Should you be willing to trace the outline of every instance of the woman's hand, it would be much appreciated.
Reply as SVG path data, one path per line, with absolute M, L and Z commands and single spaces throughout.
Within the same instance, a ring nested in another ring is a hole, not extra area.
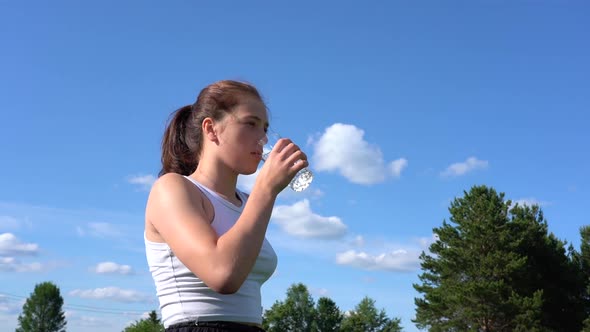
M 288 138 L 280 138 L 277 142 L 268 156 L 257 177 L 255 186 L 262 186 L 266 188 L 276 195 L 283 190 L 300 170 L 308 166 L 307 156 L 301 149 Z

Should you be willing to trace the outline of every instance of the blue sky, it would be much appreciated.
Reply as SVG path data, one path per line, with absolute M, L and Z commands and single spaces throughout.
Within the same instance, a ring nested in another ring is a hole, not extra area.
M 288 287 L 300 281 L 308 286 L 315 299 L 328 295 L 344 310 L 350 310 L 367 295 L 391 317 L 400 317 L 406 331 L 418 331 L 412 323 L 416 293 L 411 286 L 420 274 L 418 256 L 432 240 L 432 229 L 447 219 L 449 202 L 474 185 L 491 185 L 510 199 L 542 205 L 551 232 L 579 247 L 579 227 L 589 223 L 585 208 L 590 198 L 589 163 L 590 55 L 588 5 L 581 1 L 490 1 L 270 2 L 223 2 L 203 4 L 188 2 L 29 2 L 0 2 L 0 152 L 0 330 L 13 330 L 23 302 L 37 282 L 52 281 L 60 285 L 68 318 L 68 331 L 118 331 L 157 306 L 154 286 L 146 265 L 143 247 L 143 211 L 150 184 L 159 170 L 159 144 L 167 116 L 178 107 L 193 102 L 202 86 L 220 79 L 244 79 L 258 86 L 269 107 L 273 129 L 298 142 L 307 152 L 316 179 L 305 193 L 283 192 L 279 198 L 267 235 L 279 256 L 279 268 L 263 289 L 264 308 L 283 298 Z M 248 192 L 253 177 L 243 177 L 239 185 Z

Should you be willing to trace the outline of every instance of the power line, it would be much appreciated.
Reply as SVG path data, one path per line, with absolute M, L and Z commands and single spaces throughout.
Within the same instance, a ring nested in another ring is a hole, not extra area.
M 146 311 L 131 310 L 116 308 L 105 308 L 85 305 L 64 303 L 63 308 L 79 311 L 82 311 L 100 313 L 111 314 L 126 315 L 143 315 Z M 0 292 L 0 298 L 4 295 L 6 299 L 10 301 L 18 301 L 23 299 L 27 299 L 28 297 L 13 294 L 2 292 Z

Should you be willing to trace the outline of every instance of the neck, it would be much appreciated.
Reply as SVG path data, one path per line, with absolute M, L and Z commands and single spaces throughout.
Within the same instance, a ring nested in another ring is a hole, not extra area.
M 194 173 L 190 175 L 193 178 L 210 189 L 214 191 L 227 200 L 231 202 L 236 202 L 237 174 L 220 163 L 207 162 L 202 160 L 198 165 Z

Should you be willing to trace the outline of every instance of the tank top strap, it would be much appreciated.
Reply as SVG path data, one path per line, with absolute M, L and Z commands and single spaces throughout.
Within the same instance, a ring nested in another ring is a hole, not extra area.
M 220 203 L 226 207 L 232 210 L 240 212 L 243 210 L 246 200 L 245 194 L 236 189 L 236 193 L 242 204 L 239 207 L 224 198 L 216 192 L 190 177 L 185 175 L 184 177 L 190 181 L 196 186 L 205 194 L 215 207 Z

